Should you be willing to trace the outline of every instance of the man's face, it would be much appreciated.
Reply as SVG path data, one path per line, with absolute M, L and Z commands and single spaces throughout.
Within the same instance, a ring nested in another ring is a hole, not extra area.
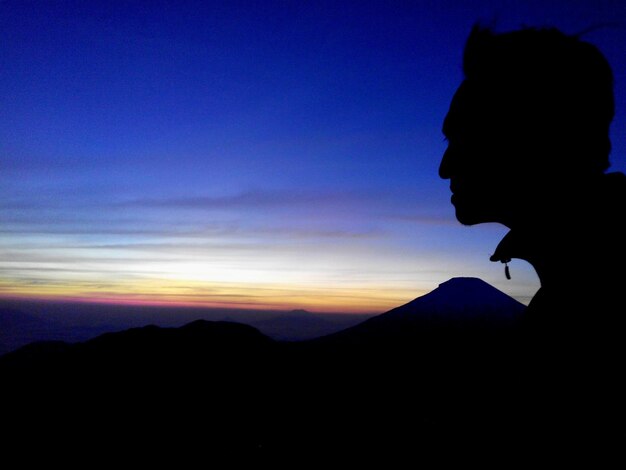
M 485 93 L 475 93 L 464 81 L 456 92 L 443 125 L 443 131 L 449 145 L 443 156 L 438 173 L 442 179 L 450 179 L 450 188 L 453 194 L 451 201 L 455 207 L 457 219 L 463 224 L 468 225 L 491 222 L 507 223 L 507 187 L 509 176 L 505 165 L 509 146 L 501 131 L 503 124 L 494 107 L 481 97 Z

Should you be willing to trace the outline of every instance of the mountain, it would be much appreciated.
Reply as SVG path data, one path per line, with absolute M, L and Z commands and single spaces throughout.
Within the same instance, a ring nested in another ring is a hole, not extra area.
M 455 277 L 441 284 L 433 291 L 389 312 L 386 316 L 428 315 L 430 319 L 444 318 L 448 320 L 468 320 L 473 321 L 478 318 L 483 318 L 495 321 L 505 318 L 510 319 L 520 315 L 525 308 L 524 304 L 519 302 L 479 278 L 465 277 Z
M 446 281 L 430 292 L 390 311 L 367 320 L 357 325 L 314 341 L 354 344 L 358 342 L 379 341 L 390 341 L 395 343 L 399 339 L 407 340 L 420 338 L 423 340 L 436 333 L 451 334 L 458 331 L 465 332 L 471 330 L 475 332 L 497 331 L 513 328 L 521 316 L 526 306 L 480 279 L 468 277 L 457 277 Z
M 284 314 L 250 321 L 248 323 L 258 329 L 266 335 L 274 339 L 282 341 L 301 341 L 315 338 L 334 333 L 355 325 L 373 316 L 369 314 L 346 314 L 314 313 L 301 309 L 293 310 Z

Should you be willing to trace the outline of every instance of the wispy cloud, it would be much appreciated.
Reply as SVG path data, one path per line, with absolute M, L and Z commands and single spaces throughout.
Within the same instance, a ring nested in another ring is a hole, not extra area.
M 357 192 L 333 192 L 298 190 L 251 190 L 231 195 L 219 196 L 206 196 L 158 198 L 138 198 L 116 204 L 116 205 L 126 207 L 171 208 L 190 209 L 252 209 L 278 207 L 282 207 L 337 204 L 341 205 L 346 203 L 353 204 L 372 200 L 373 195 L 361 194 Z
M 445 214 L 417 214 L 414 213 L 410 214 L 389 214 L 384 218 L 392 222 L 402 222 L 414 224 L 425 225 L 457 225 L 458 223 L 453 217 Z

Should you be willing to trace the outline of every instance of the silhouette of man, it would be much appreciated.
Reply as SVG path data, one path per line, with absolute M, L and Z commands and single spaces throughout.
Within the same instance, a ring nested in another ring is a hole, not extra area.
M 439 167 L 440 177 L 449 180 L 457 219 L 463 224 L 500 223 L 511 229 L 492 254 L 491 260 L 506 263 L 516 258 L 528 261 L 537 272 L 541 286 L 527 308 L 520 328 L 524 352 L 534 357 L 533 366 L 541 365 L 542 373 L 534 377 L 536 386 L 544 378 L 569 399 L 560 400 L 585 411 L 585 417 L 606 428 L 623 415 L 618 413 L 624 390 L 619 385 L 624 364 L 625 323 L 624 290 L 626 286 L 623 271 L 626 259 L 626 176 L 621 173 L 608 173 L 610 148 L 609 127 L 614 115 L 613 78 L 609 63 L 595 46 L 553 28 L 539 29 L 529 28 L 500 34 L 476 25 L 467 40 L 463 63 L 464 78 L 453 98 L 442 128 L 449 144 Z

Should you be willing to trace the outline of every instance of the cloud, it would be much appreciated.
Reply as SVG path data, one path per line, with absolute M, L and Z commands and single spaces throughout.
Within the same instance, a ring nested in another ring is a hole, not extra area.
M 373 196 L 365 194 L 359 194 L 355 192 L 326 192 L 295 190 L 251 190 L 232 195 L 224 196 L 203 196 L 168 198 L 142 198 L 119 203 L 120 206 L 133 207 L 196 209 L 251 209 L 293 206 L 304 206 L 322 204 L 334 204 L 357 203 L 361 201 L 368 200 Z
M 386 216 L 387 220 L 393 221 L 410 223 L 424 225 L 458 225 L 458 221 L 452 216 L 444 214 L 440 215 L 426 214 L 394 214 Z

